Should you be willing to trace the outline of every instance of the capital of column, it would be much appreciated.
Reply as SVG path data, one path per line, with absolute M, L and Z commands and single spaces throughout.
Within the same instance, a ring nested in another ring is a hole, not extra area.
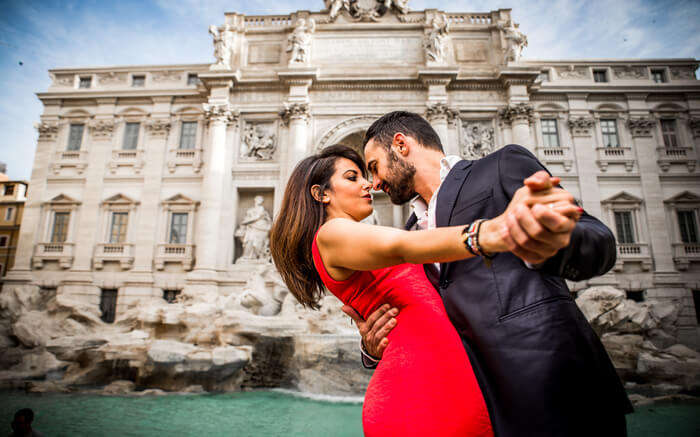
M 237 125 L 240 114 L 239 110 L 234 110 L 229 103 L 224 103 L 214 104 L 204 103 L 203 107 L 205 114 L 208 123 L 216 123 L 228 125 L 233 124 Z
M 307 124 L 310 117 L 310 111 L 308 103 L 303 103 L 285 103 L 284 108 L 279 114 L 282 120 L 284 125 L 287 126 L 293 121 L 300 120 Z
M 38 140 L 55 140 L 58 130 L 58 122 L 42 122 L 34 125 L 38 132 Z
M 170 119 L 159 118 L 149 120 L 145 124 L 146 130 L 153 136 L 158 136 L 167 137 L 168 134 L 171 127 L 171 123 Z
M 630 118 L 627 122 L 628 127 L 633 137 L 651 137 L 653 129 L 655 126 L 655 121 L 649 118 L 636 118 L 634 119 Z
M 509 105 L 499 110 L 499 117 L 507 124 L 511 124 L 515 122 L 523 122 L 528 123 L 533 119 L 534 108 L 530 105 L 526 103 L 516 103 L 518 104 Z
M 428 103 L 426 111 L 426 119 L 432 123 L 438 121 L 446 121 L 452 124 L 457 117 L 458 113 L 459 112 L 449 107 L 445 102 L 437 102 L 433 103 Z
M 570 118 L 567 122 L 567 125 L 571 131 L 573 136 L 586 137 L 591 136 L 592 132 L 595 122 L 593 118 L 587 117 L 578 117 L 574 118 Z
M 115 124 L 113 119 L 100 119 L 91 121 L 88 126 L 91 134 L 94 138 L 110 139 L 113 134 Z

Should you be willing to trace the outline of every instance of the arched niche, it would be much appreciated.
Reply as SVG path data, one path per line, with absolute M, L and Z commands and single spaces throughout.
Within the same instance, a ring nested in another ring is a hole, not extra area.
M 343 144 L 354 148 L 363 154 L 362 147 L 362 142 L 366 131 L 374 121 L 378 119 L 379 115 L 363 115 L 349 118 L 340 122 L 324 133 L 320 140 L 317 142 L 315 150 L 318 151 L 328 146 L 336 144 Z

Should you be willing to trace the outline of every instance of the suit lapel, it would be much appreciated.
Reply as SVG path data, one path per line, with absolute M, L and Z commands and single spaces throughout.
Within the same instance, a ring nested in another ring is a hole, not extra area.
M 456 204 L 457 199 L 468 176 L 471 170 L 472 161 L 462 160 L 457 163 L 451 170 L 443 182 L 438 192 L 438 196 L 436 202 L 436 226 L 439 227 L 449 226 L 451 217 Z M 440 266 L 440 276 L 441 280 L 446 276 L 449 264 L 443 262 Z

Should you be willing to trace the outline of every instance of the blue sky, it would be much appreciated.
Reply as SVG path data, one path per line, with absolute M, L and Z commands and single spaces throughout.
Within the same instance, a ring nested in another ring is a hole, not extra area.
M 249 14 L 268 14 L 287 13 L 298 10 L 323 10 L 323 0 L 175 0 L 59 1 L 0 0 L 0 133 L 0 161 L 7 163 L 9 176 L 14 179 L 30 179 L 37 134 L 33 127 L 42 111 L 42 106 L 34 93 L 45 91 L 49 84 L 48 69 L 66 67 L 212 62 L 211 40 L 206 28 L 211 24 L 222 24 L 225 11 Z M 434 8 L 457 12 L 482 12 L 502 8 L 512 8 L 514 17 L 528 37 L 530 46 L 524 52 L 525 59 L 638 58 L 700 58 L 700 1 L 608 0 L 411 0 L 408 5 L 414 10 Z

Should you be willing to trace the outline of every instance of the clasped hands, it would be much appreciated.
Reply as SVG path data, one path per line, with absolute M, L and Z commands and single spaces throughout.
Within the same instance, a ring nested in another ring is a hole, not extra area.
M 485 229 L 489 235 L 494 235 L 501 240 L 499 244 L 505 251 L 509 251 L 531 266 L 536 266 L 544 262 L 569 244 L 571 235 L 583 210 L 575 204 L 573 196 L 558 186 L 560 178 L 552 177 L 545 171 L 540 171 L 524 180 L 524 186 L 517 190 L 506 209 L 501 215 L 484 223 Z M 381 358 L 388 343 L 387 334 L 397 325 L 398 310 L 385 303 L 365 320 L 351 306 L 345 305 L 341 309 L 353 319 L 359 330 L 366 352 L 377 358 Z

